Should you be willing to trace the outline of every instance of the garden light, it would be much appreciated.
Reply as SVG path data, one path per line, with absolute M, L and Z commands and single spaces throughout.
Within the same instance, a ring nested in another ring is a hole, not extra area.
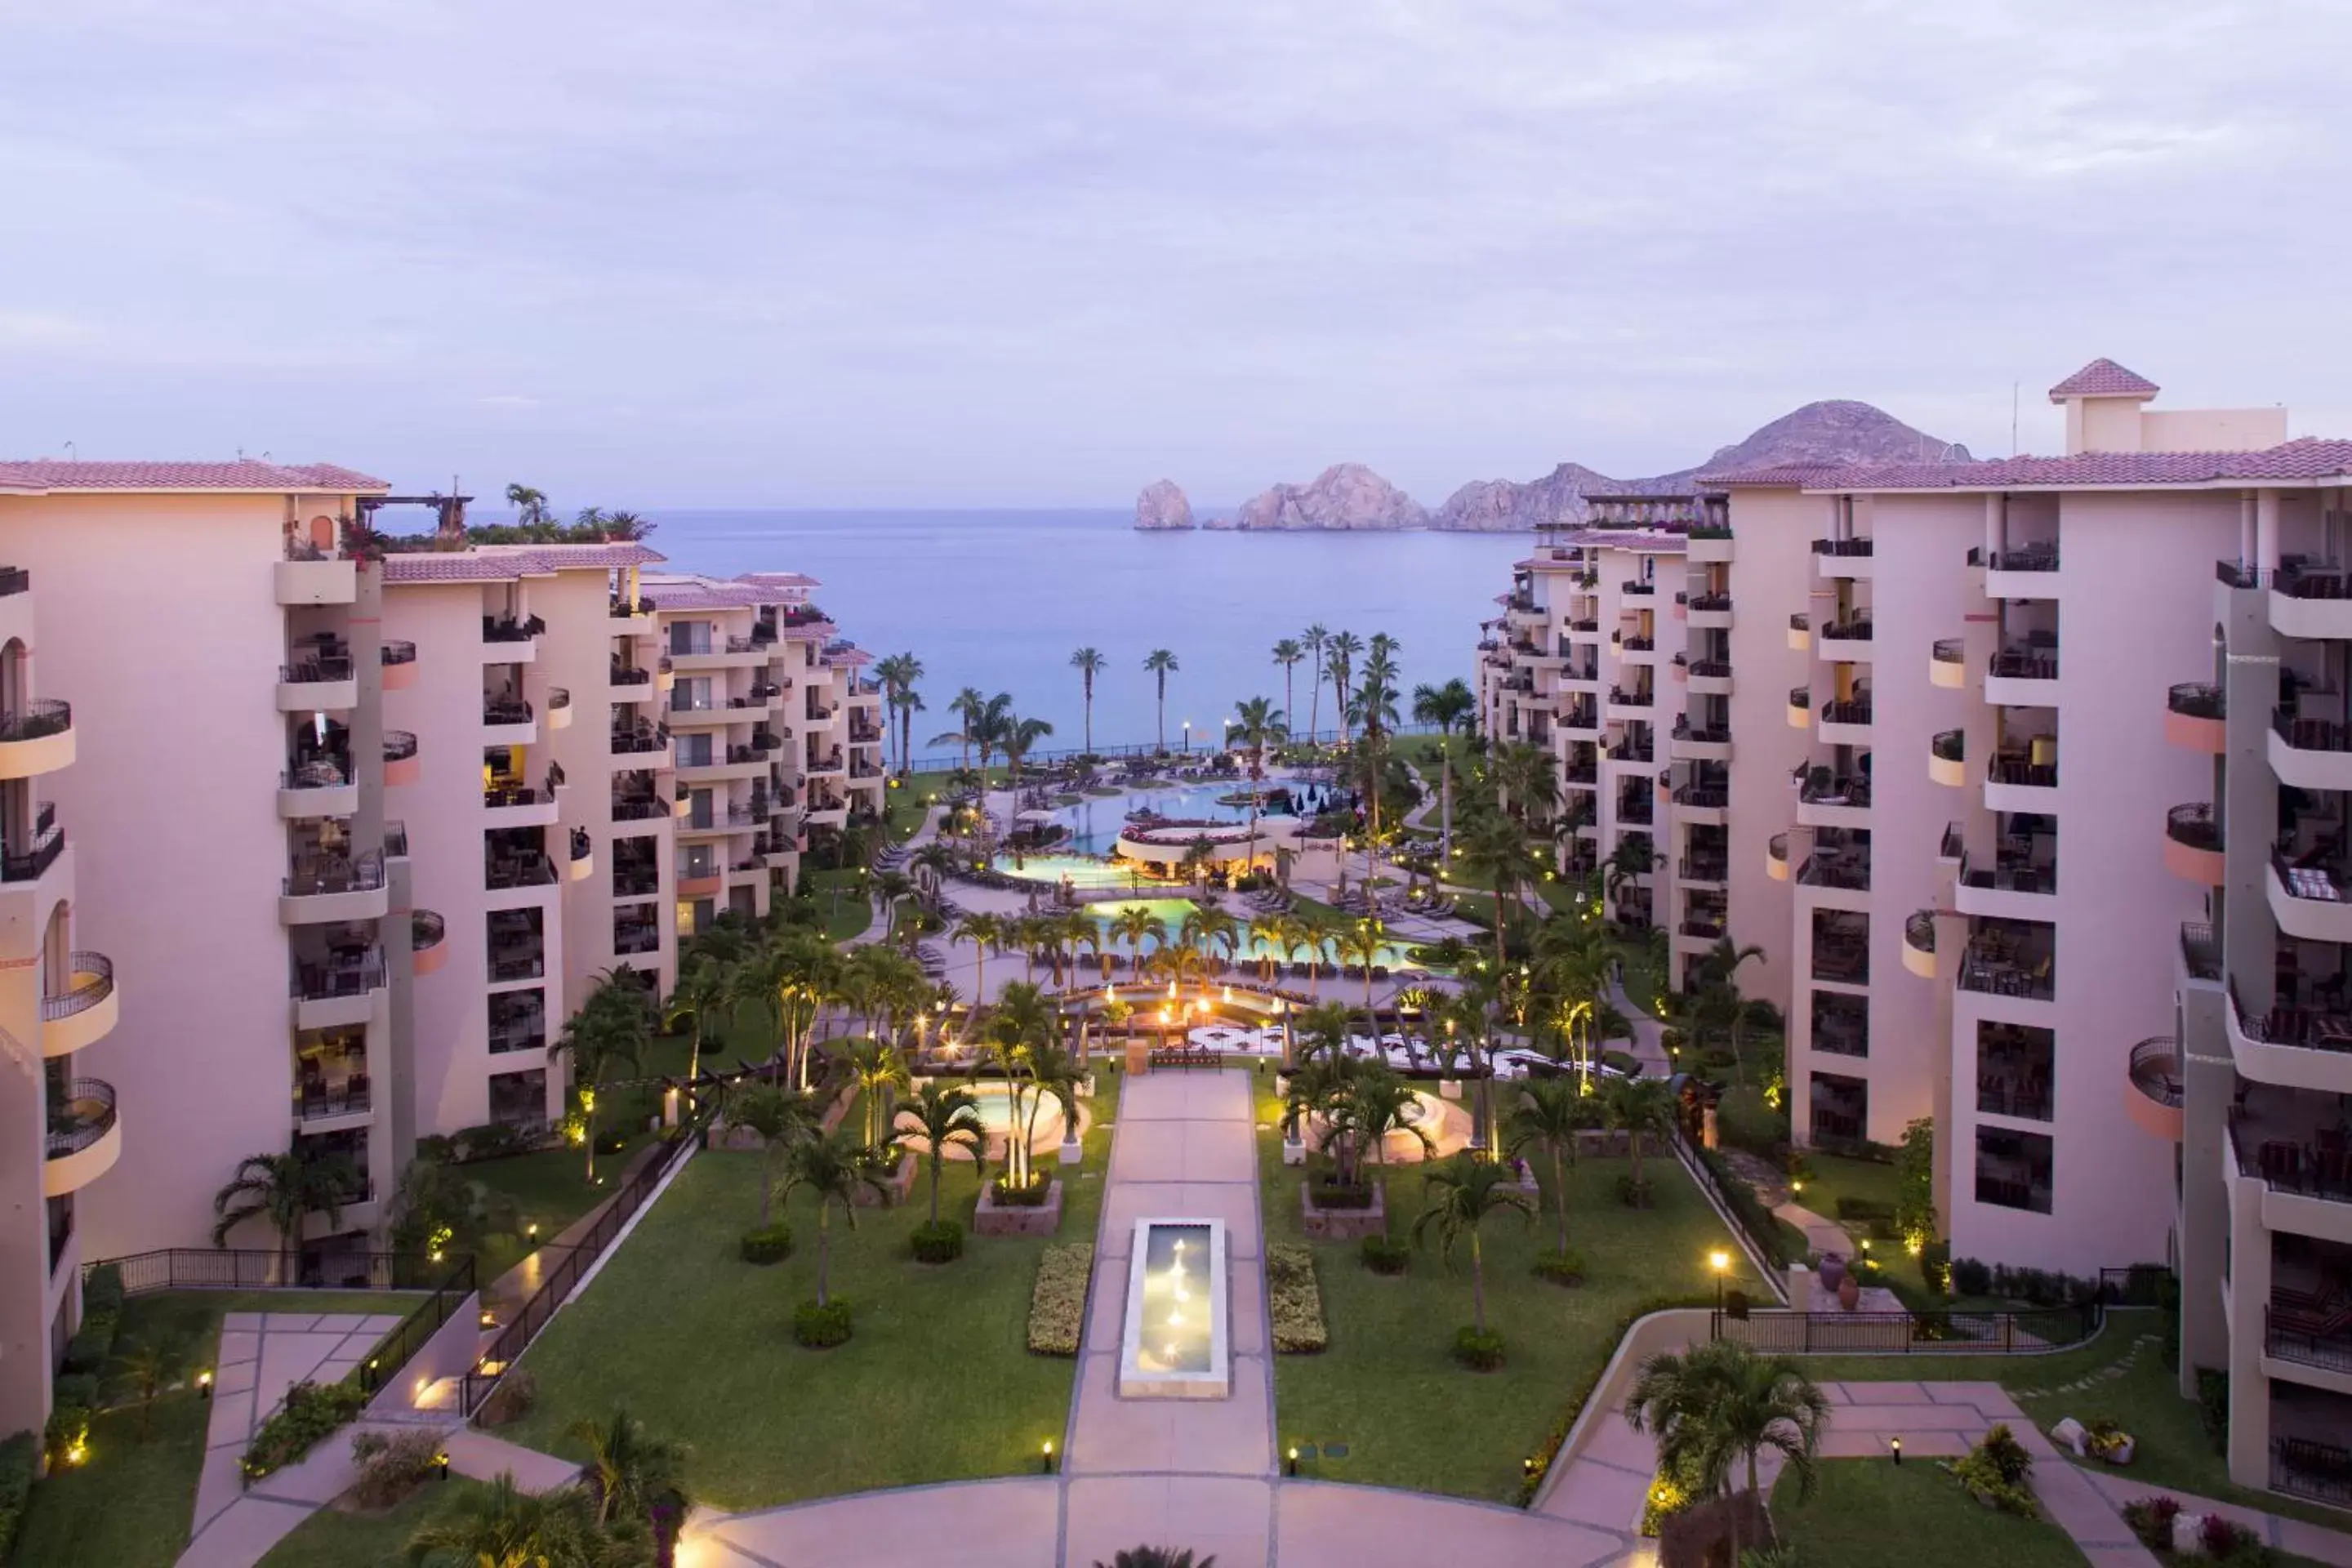
M 435 1460 L 437 1479 L 446 1482 L 450 1470 L 450 1461 L 446 1451 L 436 1454 Z
M 1297 1477 L 1299 1456 L 1299 1448 L 1294 1445 L 1287 1448 L 1286 1458 L 1286 1474 L 1290 1477 Z
M 201 1398 L 208 1400 L 212 1396 L 213 1373 L 207 1370 L 199 1373 L 196 1379 L 197 1385 Z
M 1050 1438 L 1043 1441 L 1041 1456 L 1041 1473 L 1051 1474 L 1054 1469 L 1054 1443 Z
M 1895 1466 L 1899 1467 L 1902 1462 L 1902 1441 L 1899 1436 L 1890 1437 L 1890 1446 L 1893 1460 Z

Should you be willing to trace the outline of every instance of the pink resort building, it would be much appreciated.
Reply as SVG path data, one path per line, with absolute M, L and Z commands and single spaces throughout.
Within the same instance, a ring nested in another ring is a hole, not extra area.
M 546 1050 L 593 976 L 625 963 L 670 986 L 679 939 L 726 909 L 758 915 L 793 883 L 808 837 L 881 805 L 878 696 L 797 574 L 758 574 L 729 582 L 650 574 L 661 557 L 642 544 L 468 546 L 458 497 L 394 498 L 382 481 L 327 465 L 0 461 L 0 1026 L 23 1058 L 0 1097 L 21 1133 L 0 1143 L 0 1431 L 42 1425 L 52 1371 L 79 1320 L 80 1264 L 154 1249 L 211 1246 L 214 1194 L 247 1157 L 299 1149 L 336 1156 L 353 1174 L 340 1213 L 313 1215 L 298 1268 L 331 1284 L 382 1236 L 387 1199 L 418 1138 L 491 1122 L 541 1130 L 565 1110 L 563 1066 Z M 229 1238 L 234 1247 L 274 1246 L 257 1221 Z M 423 514 L 431 532 L 397 538 L 398 519 Z
M 1613 749 L 1664 735 L 1654 779 L 1655 891 L 1617 900 L 1668 925 L 1675 983 L 1719 935 L 1764 949 L 1740 983 L 1787 1016 L 1787 1089 L 1799 1145 L 1890 1144 L 1918 1117 L 1937 1125 L 1937 1206 L 1956 1257 L 2087 1275 L 2103 1266 L 2170 1262 L 2181 1276 L 2185 1392 L 2200 1366 L 2231 1372 L 2231 1472 L 2243 1485 L 2315 1489 L 2306 1441 L 2352 1429 L 2352 541 L 2347 538 L 2352 440 L 2290 439 L 2284 409 L 2158 410 L 2155 384 L 2102 359 L 2050 389 L 2066 416 L 2063 456 L 1772 469 L 1701 475 L 1696 498 L 1591 498 L 1586 520 L 1542 530 L 1481 650 L 1487 731 L 1552 745 L 1569 801 L 1598 793 L 1601 854 L 1608 853 Z M 1684 649 L 1650 714 L 1610 703 L 1595 654 L 1656 635 Z M 1665 569 L 1656 612 L 1622 593 Z M 1600 687 L 1600 730 L 1568 728 Z M 1563 873 L 1591 864 L 1580 842 L 1561 851 Z

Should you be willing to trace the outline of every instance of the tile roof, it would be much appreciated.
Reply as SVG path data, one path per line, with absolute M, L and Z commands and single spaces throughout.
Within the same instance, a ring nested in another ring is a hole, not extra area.
M 650 579 L 640 576 L 640 593 L 653 601 L 657 612 L 697 610 L 751 609 L 772 601 L 772 596 L 750 587 L 695 579 L 666 578 Z
M 45 459 L 0 460 L 0 484 L 12 489 L 48 491 L 176 491 L 371 493 L 389 489 L 386 481 L 329 464 L 286 466 L 248 459 L 223 462 L 177 461 L 66 461 Z
M 1834 462 L 1790 462 L 1765 465 L 1752 468 L 1698 474 L 1694 478 L 1695 484 L 1714 487 L 1748 486 L 1794 488 L 1810 487 L 1852 470 L 1856 465 Z
M 740 574 L 736 580 L 740 582 L 777 588 L 814 588 L 822 585 L 820 580 L 797 572 L 756 572 Z
M 436 582 L 496 582 L 551 575 L 560 571 L 603 570 L 665 559 L 643 544 L 626 542 L 603 544 L 492 545 L 473 547 L 463 551 L 389 553 L 384 559 L 384 579 L 388 584 Z
M 2021 457 L 1987 461 L 1850 466 L 1826 479 L 1807 480 L 1806 489 L 1855 490 L 2070 487 L 2179 488 L 2232 483 L 2304 482 L 2352 477 L 2352 440 L 2304 437 L 2264 449 L 2222 452 L 2086 452 L 2063 457 Z
M 2160 391 L 2158 384 L 2105 357 L 2096 359 L 2049 389 L 2049 398 L 2053 404 L 2075 397 L 2126 396 L 2149 399 Z

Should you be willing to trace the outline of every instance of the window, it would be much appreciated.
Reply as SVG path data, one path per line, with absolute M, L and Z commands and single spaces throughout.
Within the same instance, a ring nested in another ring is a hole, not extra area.
M 2051 1214 L 2054 1144 L 2048 1135 L 1979 1126 L 1976 1135 L 1976 1196 L 1978 1203 L 2042 1214 Z

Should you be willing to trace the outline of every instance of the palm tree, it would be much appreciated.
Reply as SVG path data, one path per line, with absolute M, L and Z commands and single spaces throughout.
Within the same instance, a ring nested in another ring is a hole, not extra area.
M 1457 725 L 1466 731 L 1477 710 L 1476 697 L 1464 681 L 1455 678 L 1436 688 L 1423 683 L 1413 689 L 1412 710 L 1415 722 L 1437 725 L 1440 733 L 1439 758 L 1441 769 L 1441 862 L 1450 858 L 1453 841 L 1453 782 L 1454 753 L 1451 743 Z
M 1520 1087 L 1519 1101 L 1510 1108 L 1507 1121 L 1513 1155 L 1530 1143 L 1542 1147 L 1550 1159 L 1554 1199 L 1559 1214 L 1558 1250 L 1564 1255 L 1569 1249 L 1568 1195 L 1564 1176 L 1565 1163 L 1572 1161 L 1578 1131 L 1594 1123 L 1596 1110 L 1581 1079 L 1563 1076 L 1527 1079 Z
M 1706 990 L 1715 994 L 1717 1010 L 1726 1018 L 1738 1080 L 1744 1085 L 1744 1055 L 1741 1047 L 1747 1007 L 1737 983 L 1737 972 L 1748 960 L 1762 962 L 1768 957 L 1764 949 L 1757 944 L 1740 944 L 1728 934 L 1718 939 L 1695 967 Z
M 1055 1010 L 1040 988 L 1025 980 L 1006 984 L 996 1013 L 990 1018 L 985 1037 L 993 1062 L 1004 1079 L 1008 1103 L 1008 1124 L 1003 1177 L 1008 1186 L 1024 1186 L 1029 1182 L 1029 1152 L 1021 1138 L 1009 1131 L 1023 1125 L 1023 1109 L 1026 1100 L 1024 1079 L 1030 1052 L 1051 1039 L 1055 1031 Z
M 926 672 L 919 657 L 910 651 L 883 658 L 874 664 L 872 674 L 884 689 L 886 704 L 891 711 L 898 731 L 899 773 L 904 777 L 910 766 L 910 733 L 912 714 L 921 704 L 914 687 Z
M 1299 640 L 1302 647 L 1312 658 L 1314 666 L 1310 687 L 1310 722 L 1307 739 L 1309 745 L 1314 743 L 1319 722 L 1319 700 L 1323 679 L 1324 661 L 1330 639 L 1330 633 L 1318 622 L 1310 625 L 1301 635 Z
M 425 1568 L 596 1568 L 621 1561 L 594 1528 L 591 1501 L 576 1485 L 538 1494 L 521 1491 L 509 1470 L 484 1488 L 467 1488 L 410 1534 L 404 1550 L 408 1563 Z
M 1443 1255 L 1450 1258 L 1455 1242 L 1465 1235 L 1468 1237 L 1474 1284 L 1474 1330 L 1485 1336 L 1483 1258 L 1479 1233 L 1486 1220 L 1508 1210 L 1531 1220 L 1533 1212 L 1526 1196 L 1511 1184 L 1511 1172 L 1497 1163 L 1473 1158 L 1465 1152 L 1429 1167 L 1424 1173 L 1424 1206 L 1414 1226 L 1413 1237 L 1418 1244 L 1424 1232 L 1433 1229 L 1439 1237 Z
M 1495 958 L 1498 973 L 1507 960 L 1506 940 L 1507 914 L 1519 890 L 1529 884 L 1531 862 L 1523 833 L 1510 819 L 1490 810 L 1476 814 L 1465 826 L 1459 854 L 1465 872 L 1490 885 L 1494 896 L 1493 926 Z
M 1109 923 L 1110 933 L 1127 944 L 1132 957 L 1139 966 L 1144 955 L 1143 942 L 1148 938 L 1163 946 L 1168 939 L 1165 922 L 1149 909 L 1139 904 L 1130 904 L 1113 916 Z
M 1497 794 L 1496 805 L 1532 834 L 1543 831 L 1559 803 L 1559 772 L 1557 759 L 1547 750 L 1524 742 L 1507 742 L 1496 747 L 1488 757 L 1487 774 Z
M 988 700 L 978 689 L 967 685 L 949 705 L 949 710 L 959 719 L 959 730 L 933 738 L 930 745 L 957 744 L 961 749 L 961 769 L 970 769 L 974 730 L 987 705 Z
M 1816 1460 L 1822 1433 L 1830 1417 L 1829 1400 L 1791 1357 L 1759 1355 L 1742 1342 L 1725 1340 L 1696 1346 L 1686 1353 L 1659 1352 L 1644 1361 L 1626 1402 L 1626 1422 L 1633 1430 L 1657 1433 L 1660 1468 L 1696 1471 L 1704 1492 L 1731 1495 L 1734 1469 L 1744 1465 L 1747 1492 L 1753 1498 L 1759 1491 L 1759 1456 L 1768 1447 L 1784 1456 L 1786 1472 L 1796 1476 L 1799 1499 L 1811 1498 L 1817 1482 Z M 1739 1508 L 1730 1513 L 1731 1556 L 1738 1560 Z
M 1290 923 L 1284 942 L 1284 953 L 1294 962 L 1301 952 L 1307 953 L 1310 972 L 1310 996 L 1319 997 L 1319 973 L 1321 964 L 1328 960 L 1328 934 L 1299 916 L 1286 917 Z
M 1643 1187 L 1642 1163 L 1646 1138 L 1670 1133 L 1674 1125 L 1675 1106 L 1671 1089 L 1663 1080 L 1645 1077 L 1612 1079 L 1603 1100 L 1604 1118 L 1609 1128 L 1628 1132 L 1633 1186 L 1638 1194 Z
M 1141 1546 L 1117 1552 L 1109 1564 L 1097 1559 L 1092 1568 L 1213 1568 L 1216 1561 L 1214 1555 L 1196 1560 L 1192 1550 L 1153 1546 Z
M 1087 1074 L 1086 1063 L 1052 1035 L 1032 1045 L 1024 1057 L 1032 1095 L 1019 1137 L 1025 1150 L 1034 1144 L 1036 1119 L 1049 1097 L 1057 1104 L 1063 1116 L 1066 1139 L 1076 1139 L 1077 1124 L 1076 1091 Z
M 1261 982 L 1271 984 L 1274 978 L 1274 970 L 1289 933 L 1286 928 L 1286 916 L 1266 914 L 1254 917 L 1248 921 L 1247 935 L 1255 951 Z
M 143 1443 L 150 1431 L 152 1403 L 183 1372 L 189 1346 L 184 1338 L 161 1332 L 137 1340 L 119 1354 L 118 1376 L 121 1386 L 141 1411 L 140 1437 Z
M 964 915 L 950 933 L 950 940 L 970 942 L 975 950 L 976 966 L 972 1008 L 975 1013 L 986 1005 L 987 998 L 984 984 L 984 959 L 992 948 L 1001 952 L 1006 944 L 1007 921 L 1004 916 L 982 910 L 977 910 Z
M 1335 708 L 1339 719 L 1340 743 L 1344 748 L 1350 742 L 1350 723 L 1347 710 L 1351 691 L 1354 658 L 1364 651 L 1365 645 L 1354 633 L 1343 630 L 1330 636 L 1326 646 L 1326 659 L 1334 693 Z
M 228 1235 L 240 1224 L 250 1218 L 265 1218 L 279 1237 L 280 1283 L 292 1283 L 296 1275 L 295 1256 L 306 1215 L 313 1211 L 326 1214 L 331 1226 L 340 1225 L 340 1206 L 353 1196 L 354 1173 L 340 1161 L 310 1154 L 298 1139 L 287 1153 L 249 1156 L 241 1163 L 232 1179 L 215 1194 L 213 1243 L 216 1248 L 226 1248 Z
M 1022 763 L 1037 742 L 1053 734 L 1054 729 L 1049 721 L 1034 718 L 1013 718 L 1008 714 L 1006 722 L 995 737 L 998 747 L 1003 751 L 1008 768 L 1008 782 L 1017 806 Z M 1016 868 L 1023 863 L 1016 847 Z
M 1083 701 L 1083 743 L 1087 754 L 1093 755 L 1091 737 L 1091 710 L 1097 677 L 1107 668 L 1108 660 L 1097 648 L 1090 646 L 1076 649 L 1068 663 L 1081 673 Z
M 1255 696 L 1237 704 L 1235 722 L 1229 733 L 1233 742 L 1247 752 L 1250 785 L 1248 853 L 1249 864 L 1254 868 L 1260 809 L 1260 788 L 1264 776 L 1265 755 L 1268 748 L 1280 746 L 1288 737 L 1285 710 L 1273 708 L 1269 699 Z
M 1202 907 L 1193 910 L 1184 917 L 1180 927 L 1179 941 L 1197 950 L 1205 960 L 1214 949 L 1222 949 L 1227 960 L 1231 958 L 1239 942 L 1242 927 L 1237 918 L 1218 907 Z
M 1645 834 L 1629 833 L 1621 837 L 1618 845 L 1601 863 L 1606 895 L 1614 904 L 1628 886 L 1638 886 L 1638 879 L 1653 872 L 1659 862 L 1653 840 Z
M 820 1308 L 829 1304 L 829 1215 L 835 1205 L 842 1210 L 845 1224 L 854 1231 L 856 1197 L 861 1188 L 882 1194 L 882 1184 L 860 1155 L 864 1152 L 846 1132 L 837 1129 L 828 1132 L 819 1132 L 793 1143 L 785 1152 L 783 1179 L 778 1195 L 788 1200 L 796 1190 L 807 1189 L 816 1203 L 818 1240 L 815 1301 Z
M 1364 986 L 1364 1008 L 1369 1032 L 1376 1041 L 1380 1034 L 1379 1022 L 1373 1001 L 1373 969 L 1384 956 L 1385 940 L 1380 929 L 1370 921 L 1360 921 L 1353 926 L 1339 928 L 1331 938 L 1337 959 L 1341 964 L 1354 964 L 1361 969 Z
M 863 1127 L 865 1145 L 871 1147 L 880 1143 L 886 1124 L 886 1100 L 896 1089 L 911 1086 L 911 1078 L 903 1058 L 892 1044 L 870 1037 L 844 1043 L 839 1056 L 848 1067 L 850 1079 L 864 1097 Z
M 1284 669 L 1286 684 L 1284 712 L 1295 712 L 1295 666 L 1307 658 L 1306 650 L 1298 639 L 1286 637 L 1276 641 L 1272 650 L 1272 660 Z
M 587 1182 L 594 1184 L 595 1118 L 599 1087 L 614 1068 L 637 1066 L 651 1040 L 646 994 L 627 965 L 601 972 L 593 982 L 588 996 L 548 1050 L 549 1058 L 568 1055 L 583 1114 Z
M 1167 676 L 1179 670 L 1177 656 L 1171 650 L 1160 648 L 1152 651 L 1143 661 L 1143 668 L 1156 678 L 1158 710 L 1158 751 L 1166 752 L 1164 714 Z
M 758 1227 L 765 1231 L 771 1221 L 774 1163 L 784 1149 L 816 1127 L 819 1118 L 816 1108 L 803 1096 L 759 1080 L 744 1079 L 730 1086 L 724 1100 L 724 1117 L 730 1126 L 747 1129 L 761 1139 L 761 1171 Z
M 686 1093 L 691 1105 L 707 1027 L 714 1021 L 730 1015 L 732 1004 L 729 974 L 719 963 L 704 954 L 684 967 L 662 1013 L 664 1028 L 674 1031 L 682 1024 L 691 1024 L 692 1031 L 688 1067 L 686 1075 Z
M 951 1145 L 965 1148 L 977 1167 L 985 1158 L 986 1128 L 978 1110 L 978 1099 L 969 1089 L 931 1080 L 920 1085 L 913 1100 L 898 1106 L 898 1131 L 906 1136 L 922 1139 L 926 1142 L 929 1184 L 929 1221 L 936 1226 L 940 1218 L 940 1187 L 946 1152 Z
M 519 512 L 519 524 L 525 528 L 534 527 L 545 521 L 548 516 L 547 497 L 543 490 L 516 482 L 509 482 L 505 489 L 505 500 Z
M 1434 1145 L 1418 1123 L 1419 1099 L 1412 1088 L 1399 1075 L 1385 1066 L 1377 1063 L 1353 1070 L 1331 1113 L 1335 1131 L 1344 1127 L 1360 1149 L 1369 1151 L 1375 1164 L 1385 1168 L 1385 1138 L 1391 1132 L 1408 1133 L 1421 1144 L 1425 1160 Z M 1385 1208 L 1382 1234 L 1387 1235 Z
M 606 1422 L 582 1417 L 566 1427 L 567 1436 L 589 1451 L 583 1479 L 593 1506 L 595 1521 L 601 1528 L 620 1518 L 651 1521 L 658 1510 L 671 1518 L 681 1517 L 690 1502 L 683 1478 L 684 1464 L 691 1450 L 682 1443 L 649 1436 L 642 1423 L 618 1407 Z

